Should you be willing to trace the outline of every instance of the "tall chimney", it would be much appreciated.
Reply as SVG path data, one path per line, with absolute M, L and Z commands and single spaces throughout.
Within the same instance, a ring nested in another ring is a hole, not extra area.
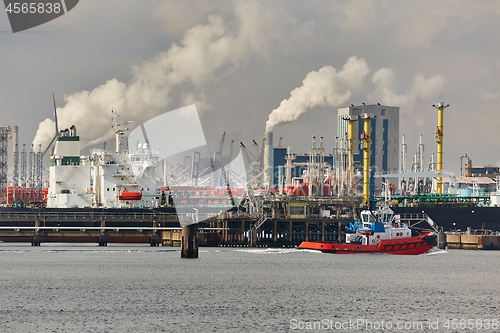
M 18 140 L 18 126 L 16 125 L 14 126 L 13 127 L 13 179 L 12 177 L 13 183 L 12 181 L 13 189 L 13 200 L 15 201 L 19 199 L 20 198 L 17 198 L 18 193 L 18 189 L 17 188 L 19 184 L 19 161 Z
M 468 156 L 465 162 L 465 177 L 472 177 L 472 161 Z
M 264 153 L 264 187 L 269 187 L 273 185 L 274 181 L 273 175 L 274 173 L 274 167 L 273 136 L 273 132 L 266 132 L 265 135 L 266 143 Z
M 287 147 L 287 154 L 285 158 L 286 160 L 286 174 L 285 187 L 288 187 L 292 185 L 292 173 L 293 165 L 292 163 L 294 159 L 295 161 L 296 156 L 291 151 L 291 146 Z

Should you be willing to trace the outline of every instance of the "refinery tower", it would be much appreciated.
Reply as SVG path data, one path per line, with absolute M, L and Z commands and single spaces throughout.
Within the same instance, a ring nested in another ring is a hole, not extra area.
M 346 121 L 347 118 L 353 120 L 353 134 L 354 142 L 353 146 L 354 162 L 354 166 L 362 166 L 363 162 L 363 155 L 361 145 L 361 137 L 363 133 L 363 121 L 354 121 L 361 118 L 363 114 L 372 115 L 370 135 L 371 137 L 370 167 L 378 174 L 397 173 L 399 170 L 399 107 L 388 106 L 376 104 L 372 105 L 363 105 L 355 106 L 353 105 L 338 109 L 338 129 L 337 134 L 339 138 L 346 138 L 350 121 Z M 378 177 L 375 184 L 376 189 L 380 189 L 382 180 Z M 389 179 L 390 182 L 397 184 L 397 179 Z

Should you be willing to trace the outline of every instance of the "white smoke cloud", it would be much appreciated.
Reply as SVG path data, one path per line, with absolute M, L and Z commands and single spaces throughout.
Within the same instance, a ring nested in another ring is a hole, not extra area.
M 392 69 L 384 68 L 380 68 L 373 76 L 371 81 L 376 87 L 375 92 L 371 94 L 372 98 L 379 98 L 382 103 L 386 105 L 390 105 L 399 106 L 404 114 L 408 114 L 414 111 L 414 105 L 419 101 L 435 102 L 433 99 L 437 97 L 444 87 L 445 79 L 442 75 L 437 75 L 427 78 L 419 74 L 414 76 L 413 78 L 411 87 L 403 94 L 398 94 L 397 91 L 401 85 L 397 82 L 395 73 Z
M 212 13 L 223 14 L 229 14 L 231 7 L 231 0 L 206 0 L 202 1 L 184 0 L 170 0 L 161 3 L 156 7 L 152 17 L 162 28 L 163 32 L 169 36 L 181 37 L 185 31 L 194 26 L 204 19 L 208 14 Z
M 83 91 L 64 96 L 65 105 L 57 109 L 60 128 L 65 128 L 74 124 L 78 129 L 83 147 L 99 144 L 112 137 L 110 126 L 111 109 L 115 110 L 123 120 L 131 120 L 140 123 L 168 110 L 172 103 L 196 102 L 199 109 L 209 105 L 204 96 L 204 87 L 211 82 L 231 73 L 238 67 L 246 64 L 253 57 L 265 58 L 270 50 L 285 43 L 285 32 L 290 30 L 290 25 L 294 23 L 281 11 L 267 11 L 262 9 L 260 1 L 236 2 L 233 7 L 233 16 L 229 22 L 225 22 L 220 16 L 212 15 L 208 17 L 208 23 L 198 25 L 186 31 L 182 40 L 173 44 L 168 51 L 162 52 L 153 58 L 132 69 L 132 79 L 126 84 L 113 78 L 91 91 Z M 36 145 L 41 144 L 44 149 L 54 135 L 54 124 L 49 118 L 41 122 L 33 141 Z M 181 89 L 183 93 L 173 94 Z
M 280 106 L 272 111 L 266 124 L 266 131 L 270 131 L 275 127 L 295 120 L 308 111 L 314 108 L 330 106 L 334 107 L 347 102 L 352 94 L 352 90 L 359 90 L 365 81 L 370 70 L 365 59 L 359 59 L 355 57 L 350 57 L 340 72 L 331 66 L 327 66 L 323 67 L 318 71 L 309 72 L 303 81 L 303 85 L 295 89 L 290 93 L 290 97 L 280 103 Z
M 51 120 L 47 118 L 39 124 L 40 138 L 40 142 L 50 142 L 54 136 L 55 131 L 54 122 Z M 38 150 L 38 146 L 34 144 L 35 150 Z M 32 143 L 35 144 L 35 142 Z
M 307 112 L 315 108 L 324 107 L 337 107 L 347 102 L 354 95 L 359 96 L 366 90 L 369 83 L 367 79 L 370 69 L 366 61 L 353 56 L 349 58 L 341 70 L 337 72 L 333 66 L 326 66 L 317 71 L 309 72 L 303 81 L 303 85 L 293 90 L 289 98 L 282 101 L 279 107 L 272 111 L 266 124 L 266 131 L 270 131 L 277 126 L 294 121 Z M 415 75 L 411 87 L 403 94 L 397 93 L 401 86 L 397 81 L 393 69 L 381 68 L 371 78 L 372 85 L 368 88 L 375 91 L 366 94 L 365 101 L 379 101 L 386 105 L 399 106 L 404 114 L 414 110 L 414 105 L 419 101 L 433 101 L 433 98 L 437 97 L 444 87 L 445 79 L 440 74 L 426 79 L 423 75 Z

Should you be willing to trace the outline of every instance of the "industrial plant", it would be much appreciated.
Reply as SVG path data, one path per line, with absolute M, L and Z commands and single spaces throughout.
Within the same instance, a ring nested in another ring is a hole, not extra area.
M 458 176 L 443 170 L 444 111 L 449 105 L 437 102 L 438 120 L 435 135 L 437 150 L 425 161 L 421 134 L 416 151 L 409 155 L 405 137 L 399 130 L 399 107 L 376 104 L 370 105 L 362 104 L 337 109 L 337 132 L 333 151 L 326 153 L 324 136 L 312 136 L 310 149 L 306 152 L 294 152 L 290 146 L 283 146 L 283 138 L 275 139 L 272 130 L 267 129 L 261 142 L 239 143 L 240 153 L 246 164 L 244 172 L 234 170 L 234 162 L 238 144 L 233 139 L 224 150 L 226 132 L 222 133 L 219 145 L 213 155 L 202 157 L 199 150 L 184 158 L 184 164 L 171 165 L 160 159 L 160 148 L 151 146 L 148 140 L 132 142 L 128 139 L 128 121 L 120 121 L 115 110 L 111 114 L 111 127 L 115 137 L 115 149 L 93 148 L 88 155 L 82 155 L 76 123 L 67 129 L 59 130 L 56 119 L 55 137 L 43 152 L 40 146 L 19 149 L 18 126 L 0 127 L 0 216 L 2 241 L 31 241 L 35 246 L 44 241 L 81 241 L 98 240 L 100 245 L 113 241 L 143 242 L 173 244 L 179 239 L 178 229 L 183 220 L 200 223 L 205 229 L 201 234 L 206 244 L 236 246 L 295 246 L 304 241 L 342 241 L 345 237 L 345 229 L 357 216 L 359 208 L 376 207 L 376 201 L 391 205 L 397 214 L 414 226 L 424 222 L 438 225 L 442 230 L 477 229 L 496 231 L 500 229 L 490 217 L 500 213 L 495 207 L 500 203 L 498 167 L 474 167 L 468 155 L 463 156 L 465 174 Z M 12 166 L 9 165 L 9 145 L 12 145 Z M 49 165 L 43 166 L 44 156 L 49 153 Z M 468 212 L 472 207 L 476 211 L 473 220 Z M 134 234 L 122 234 L 128 227 Z M 69 216 L 75 216 L 76 221 L 68 221 Z M 451 213 L 449 208 L 460 208 Z

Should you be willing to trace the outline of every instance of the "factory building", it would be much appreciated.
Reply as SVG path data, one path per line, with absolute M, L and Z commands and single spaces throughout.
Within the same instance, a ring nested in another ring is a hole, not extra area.
M 348 131 L 348 121 L 342 120 L 348 116 L 352 116 L 356 117 L 362 114 L 373 114 L 375 117 L 371 121 L 371 144 L 370 163 L 371 167 L 375 169 L 375 174 L 397 173 L 399 170 L 399 107 L 388 106 L 375 104 L 371 105 L 349 106 L 338 109 L 338 138 L 345 138 Z M 362 160 L 363 156 L 360 137 L 363 132 L 363 121 L 358 121 L 354 126 L 354 163 L 358 166 L 362 165 Z M 378 178 L 375 184 L 376 188 L 380 189 L 382 180 Z M 397 184 L 397 179 L 389 179 L 392 183 Z
M 287 148 L 283 147 L 273 147 L 273 162 L 274 160 L 273 177 L 274 185 L 280 185 L 280 179 L 284 182 L 287 152 Z M 310 154 L 294 154 L 293 167 L 291 170 L 291 174 L 293 178 L 301 177 L 308 168 L 308 164 L 310 161 Z M 332 154 L 324 154 L 324 161 L 331 169 L 334 163 Z
M 371 120 L 371 143 L 370 164 L 377 174 L 395 173 L 399 172 L 399 107 L 377 105 L 369 105 L 351 106 L 338 109 L 338 127 L 337 136 L 341 140 L 335 144 L 339 147 L 348 147 L 347 142 L 341 143 L 342 139 L 346 139 L 348 128 L 348 122 L 343 119 L 349 116 L 357 117 L 363 114 L 370 114 L 374 116 Z M 268 137 L 267 143 L 270 153 L 265 159 L 271 167 L 270 178 L 271 184 L 280 185 L 285 177 L 288 151 L 286 147 L 272 147 L 272 133 L 265 133 Z M 363 121 L 356 121 L 354 125 L 354 163 L 357 168 L 355 172 L 359 174 L 361 170 L 363 155 L 361 147 L 361 136 L 363 132 Z M 293 154 L 293 160 L 291 172 L 291 178 L 301 177 L 310 162 L 310 153 L 298 154 Z M 333 172 L 339 165 L 342 170 L 346 169 L 347 157 L 340 157 L 333 149 L 335 154 L 323 154 L 324 161 Z M 380 190 L 382 179 L 377 177 L 375 183 L 376 190 Z M 392 184 L 397 184 L 398 179 L 388 179 Z M 344 150 L 346 155 L 348 150 Z

